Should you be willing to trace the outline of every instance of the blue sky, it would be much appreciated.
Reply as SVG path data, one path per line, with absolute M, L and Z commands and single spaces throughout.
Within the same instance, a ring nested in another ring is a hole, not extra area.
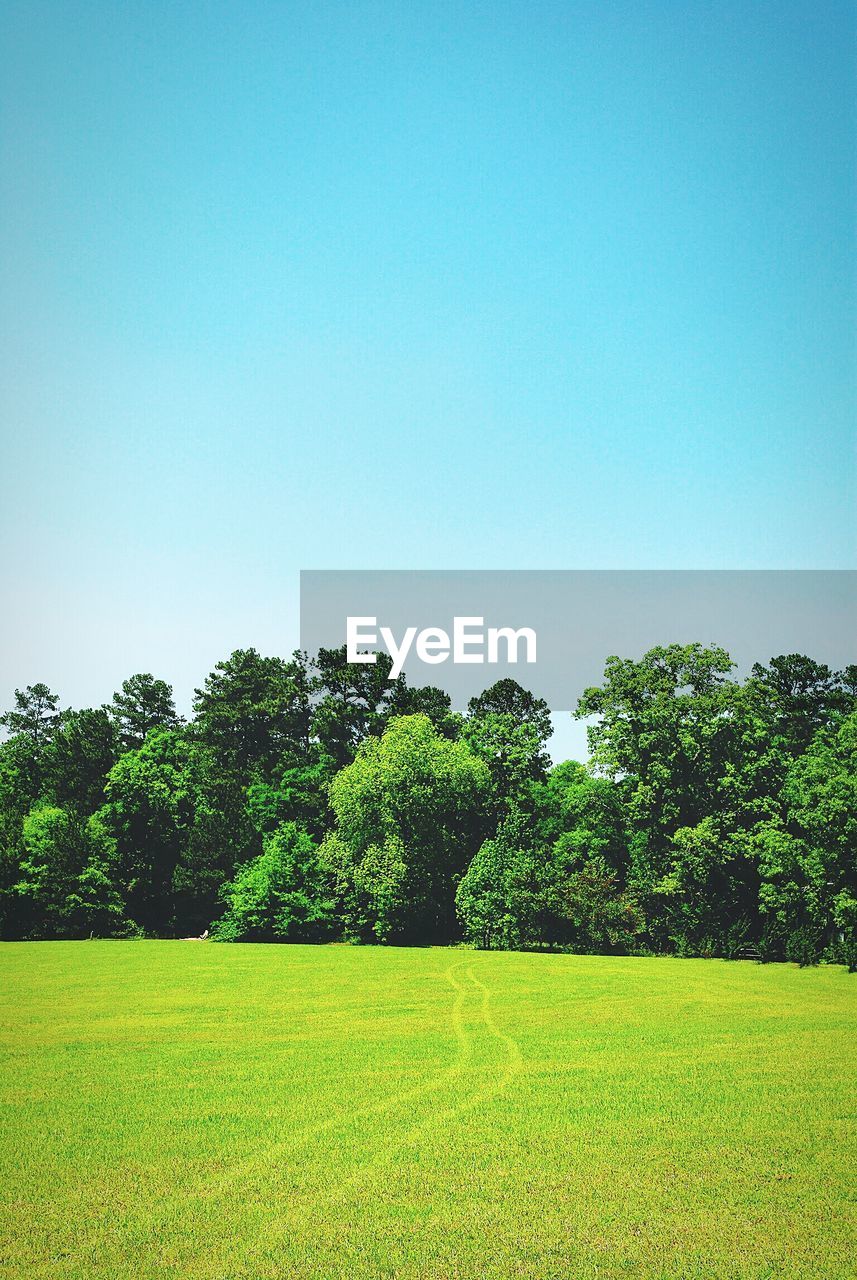
M 0 18 L 2 49 L 2 461 L 0 507 L 4 552 L 0 692 L 43 678 L 72 703 L 101 702 L 131 670 L 150 669 L 174 682 L 181 705 L 217 659 L 239 644 L 286 653 L 297 641 L 297 573 L 302 568 L 853 567 L 857 560 L 855 430 L 855 7 L 853 3 L 275 4 L 14 4 Z

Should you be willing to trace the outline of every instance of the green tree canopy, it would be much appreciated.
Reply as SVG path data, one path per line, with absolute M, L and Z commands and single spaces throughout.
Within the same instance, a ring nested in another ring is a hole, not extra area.
M 330 802 L 336 821 L 335 840 L 327 844 L 327 855 L 335 868 L 347 905 L 350 928 L 359 936 L 385 936 L 402 940 L 448 937 L 454 928 L 454 884 L 480 843 L 485 826 L 490 783 L 487 766 L 463 744 L 443 737 L 424 714 L 394 718 L 380 738 L 367 738 L 360 747 L 353 763 L 337 773 L 330 787 Z
M 116 723 L 120 739 L 124 749 L 133 749 L 142 745 L 148 733 L 154 729 L 175 727 L 181 722 L 176 714 L 171 686 L 161 679 L 157 679 L 150 673 L 138 673 L 123 681 L 120 691 L 114 693 L 111 710 Z

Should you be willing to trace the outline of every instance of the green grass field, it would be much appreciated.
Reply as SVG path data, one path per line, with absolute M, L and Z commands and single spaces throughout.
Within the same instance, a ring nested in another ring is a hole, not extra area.
M 2 944 L 3 1120 L 2 1160 L 3 1232 L 0 1275 L 38 1280 L 185 1277 L 195 1280 L 262 1280 L 269 1277 L 577 1280 L 798 1277 L 821 1280 L 855 1276 L 855 1037 L 857 980 L 838 968 L 413 949 L 95 942 Z

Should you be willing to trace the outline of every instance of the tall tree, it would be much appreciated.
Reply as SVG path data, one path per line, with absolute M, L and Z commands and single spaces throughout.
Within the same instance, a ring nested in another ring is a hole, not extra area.
M 250 825 L 228 794 L 229 781 L 223 779 L 210 752 L 185 730 L 161 730 L 150 733 L 141 747 L 122 756 L 110 772 L 106 786 L 106 805 L 98 812 L 117 845 L 117 877 L 131 919 L 148 932 L 173 934 L 206 927 L 214 915 L 219 886 L 232 875 L 237 862 L 258 852 L 258 842 L 252 830 L 242 832 L 241 822 Z
M 277 657 L 262 657 L 254 648 L 233 651 L 228 659 L 217 664 L 194 699 L 195 727 L 199 737 L 214 753 L 220 767 L 236 777 L 244 787 L 255 781 L 271 781 L 277 768 L 286 756 L 294 764 L 306 759 L 310 749 L 311 688 L 306 656 L 297 651 L 290 662 Z
M 394 699 L 397 695 L 397 683 L 389 680 L 392 663 L 390 656 L 383 652 L 375 654 L 375 663 L 348 663 L 345 645 L 337 649 L 320 649 L 315 662 L 316 676 L 314 682 L 315 701 L 311 726 L 326 753 L 341 767 L 353 759 L 361 742 L 369 736 L 380 736 L 393 712 Z M 403 680 L 397 696 L 402 697 Z
M 122 747 L 126 750 L 140 748 L 150 730 L 175 727 L 181 722 L 176 714 L 171 686 L 161 679 L 157 679 L 150 673 L 138 673 L 123 681 L 121 691 L 114 693 L 112 701 L 112 713 L 116 722 Z
M 50 746 L 62 718 L 58 708 L 59 698 L 43 683 L 38 683 L 23 690 L 15 689 L 15 707 L 0 717 L 0 725 L 7 729 L 11 737 L 11 744 L 7 756 L 10 763 L 14 762 L 15 785 L 21 801 L 26 800 L 25 810 L 41 798 L 47 786 L 47 759 Z
M 461 734 L 471 749 L 485 761 L 491 773 L 494 791 L 494 807 L 498 821 L 511 805 L 520 805 L 532 783 L 544 780 L 550 763 L 545 746 L 553 730 L 549 708 L 544 700 L 536 698 L 512 679 L 502 679 L 468 703 L 468 716 L 462 725 Z
M 113 843 L 98 817 L 87 819 L 56 806 L 42 806 L 31 811 L 23 825 L 23 853 L 14 890 L 19 906 L 15 920 L 17 936 L 81 938 L 91 933 L 109 937 L 127 930 L 122 901 L 112 877 Z
M 60 806 L 73 808 L 84 814 L 91 814 L 103 803 L 106 778 L 120 754 L 119 732 L 115 720 L 106 707 L 65 712 L 52 742 L 49 754 L 49 771 L 53 796 Z
M 808 747 L 816 733 L 830 722 L 833 716 L 848 709 L 847 672 L 843 676 L 802 654 L 789 654 L 772 658 L 766 667 L 756 662 L 744 689 L 771 740 L 790 758 L 797 756 Z

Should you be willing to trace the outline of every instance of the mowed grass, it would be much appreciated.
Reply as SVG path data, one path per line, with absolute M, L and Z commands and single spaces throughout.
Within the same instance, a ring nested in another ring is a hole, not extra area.
M 570 1280 L 799 1277 L 824 1280 L 855 1276 L 855 1021 L 857 981 L 843 970 L 744 963 L 480 953 L 465 950 L 226 945 L 179 942 L 7 944 L 1 946 L 3 1052 L 2 1241 L 0 1275 L 38 1280 L 174 1277 L 204 1280 L 401 1277 L 441 1280 Z

